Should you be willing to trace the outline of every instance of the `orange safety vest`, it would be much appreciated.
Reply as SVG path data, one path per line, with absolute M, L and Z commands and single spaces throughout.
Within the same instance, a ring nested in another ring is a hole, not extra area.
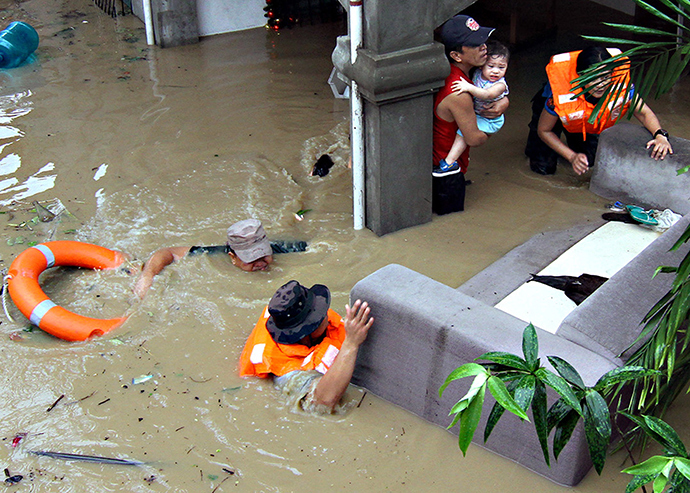
M 609 101 L 605 102 L 599 115 L 593 123 L 587 122 L 596 105 L 586 101 L 583 93 L 576 97 L 581 90 L 575 90 L 575 85 L 571 82 L 578 77 L 576 70 L 577 57 L 582 50 L 554 55 L 546 67 L 546 71 L 553 94 L 553 100 L 555 111 L 559 117 L 566 131 L 573 133 L 582 132 L 584 137 L 588 134 L 598 134 L 615 123 L 621 115 L 628 111 L 630 104 L 627 87 L 630 79 L 629 66 L 615 70 L 612 79 L 612 90 L 607 97 Z M 620 54 L 620 50 L 613 48 L 608 48 L 609 53 L 613 56 Z
M 274 341 L 266 327 L 266 322 L 270 315 L 266 305 L 261 317 L 256 324 L 246 343 L 240 358 L 239 367 L 240 377 L 255 376 L 265 378 L 272 374 L 277 376 L 281 376 L 296 370 L 316 370 L 323 374 L 327 372 L 338 354 L 346 335 L 342 317 L 329 308 L 327 316 L 329 323 L 324 339 L 318 345 L 311 347 L 300 344 L 281 344 Z

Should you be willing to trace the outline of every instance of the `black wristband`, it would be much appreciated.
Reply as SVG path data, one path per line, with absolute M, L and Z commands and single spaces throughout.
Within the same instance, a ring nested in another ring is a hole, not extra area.
M 668 140 L 669 134 L 666 130 L 662 129 L 664 128 L 660 128 L 654 132 L 653 136 L 655 139 L 657 135 L 661 135 L 667 138 Z

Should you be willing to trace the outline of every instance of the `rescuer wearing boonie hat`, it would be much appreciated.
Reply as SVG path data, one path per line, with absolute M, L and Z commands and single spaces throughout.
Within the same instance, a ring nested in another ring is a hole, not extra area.
M 364 341 L 373 322 L 368 304 L 357 299 L 352 308 L 346 305 L 346 315 L 344 319 L 330 308 L 330 291 L 325 285 L 316 284 L 309 288 L 292 279 L 278 289 L 269 302 L 248 338 L 240 358 L 239 366 L 240 376 L 275 377 L 274 382 L 300 409 L 330 412 L 338 405 L 351 379 L 359 347 Z
M 445 48 L 445 52 L 450 64 L 450 75 L 446 78 L 444 86 L 436 94 L 434 99 L 432 177 L 433 175 L 432 210 L 440 215 L 464 210 L 465 190 L 465 177 L 469 164 L 470 147 L 480 146 L 486 142 L 488 135 L 478 129 L 472 96 L 468 93 L 456 94 L 452 91 L 452 84 L 462 79 L 472 84 L 470 71 L 485 64 L 487 57 L 486 41 L 495 29 L 480 26 L 474 18 L 466 15 L 456 15 L 444 23 L 440 30 L 440 36 Z M 451 163 L 445 162 L 459 129 L 468 146 L 457 160 Z M 491 119 L 501 116 L 508 106 L 509 102 L 507 96 L 487 106 L 487 110 L 480 112 L 481 116 Z
M 228 255 L 234 265 L 244 271 L 264 271 L 273 263 L 273 255 L 279 253 L 304 252 L 307 245 L 305 241 L 284 241 L 270 242 L 260 221 L 256 219 L 247 219 L 235 223 L 228 228 L 226 245 L 181 247 L 165 247 L 156 251 L 144 265 L 140 276 L 135 284 L 134 291 L 139 297 L 143 297 L 152 284 L 154 277 L 170 264 L 188 255 L 209 254 L 223 254 Z
M 316 284 L 309 288 L 305 287 L 293 280 L 280 287 L 271 299 L 268 305 L 268 311 L 270 315 L 266 322 L 266 328 L 275 342 L 283 344 L 296 344 L 302 339 L 310 336 L 319 329 L 322 323 L 327 316 L 330 305 L 330 290 L 324 285 Z

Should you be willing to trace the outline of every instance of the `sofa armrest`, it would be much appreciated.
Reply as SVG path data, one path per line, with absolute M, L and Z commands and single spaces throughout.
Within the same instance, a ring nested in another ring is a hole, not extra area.
M 629 351 L 619 357 L 635 340 L 643 329 L 642 321 L 648 312 L 671 288 L 675 275 L 670 273 L 660 273 L 654 276 L 656 269 L 662 265 L 678 266 L 683 259 L 690 251 L 690 244 L 686 243 L 673 253 L 669 250 L 690 225 L 690 214 L 687 214 L 640 253 L 592 294 L 566 317 L 558 328 L 557 335 L 600 354 L 621 366 L 633 352 Z
M 645 145 L 651 138 L 649 132 L 641 126 L 627 123 L 620 123 L 602 132 L 600 138 L 589 190 L 600 196 L 614 200 L 651 207 L 662 210 L 668 208 L 679 214 L 686 214 L 690 212 L 690 174 L 677 176 L 676 170 L 687 164 L 690 158 L 690 141 L 672 135 L 669 139 L 675 154 L 667 156 L 662 160 L 656 161 L 650 157 L 650 151 L 645 149 Z
M 352 289 L 351 298 L 369 301 L 375 322 L 359 354 L 353 382 L 435 424 L 447 426 L 451 420 L 447 413 L 469 387 L 470 379 L 452 384 L 440 399 L 438 390 L 452 370 L 473 360 L 487 351 L 505 351 L 522 355 L 522 333 L 526 325 L 523 321 L 402 266 L 391 264 L 379 270 L 357 283 Z M 495 429 L 486 447 L 562 484 L 576 484 L 591 467 L 584 439 L 579 429 L 559 461 L 549 469 L 545 464 L 532 425 L 507 414 Z M 612 362 L 573 343 L 538 329 L 541 360 L 546 361 L 545 355 L 560 356 L 575 366 L 587 384 L 592 385 L 601 375 L 615 367 Z M 487 399 L 483 420 L 487 417 L 492 405 L 491 399 Z

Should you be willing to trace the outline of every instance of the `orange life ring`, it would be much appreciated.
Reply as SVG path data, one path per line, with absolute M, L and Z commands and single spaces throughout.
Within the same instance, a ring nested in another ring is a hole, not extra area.
M 74 241 L 54 241 L 36 245 L 24 251 L 12 262 L 8 274 L 8 289 L 11 297 L 17 307 L 34 325 L 59 338 L 71 341 L 81 341 L 96 336 L 100 336 L 119 326 L 125 321 L 126 317 L 110 319 L 96 319 L 75 314 L 57 305 L 44 293 L 39 284 L 38 279 L 41 273 L 48 268 L 55 266 L 74 266 L 95 269 L 107 269 L 119 267 L 125 259 L 122 253 L 96 245 Z

